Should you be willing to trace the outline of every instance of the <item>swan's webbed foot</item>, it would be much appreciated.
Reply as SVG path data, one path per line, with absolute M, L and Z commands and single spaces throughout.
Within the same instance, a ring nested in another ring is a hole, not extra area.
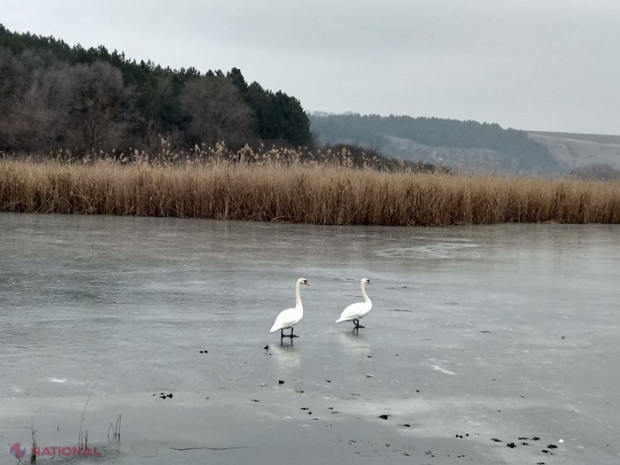
M 294 335 L 293 332 L 293 328 L 291 328 L 291 332 L 289 337 L 292 339 L 293 338 L 299 337 L 298 335 Z

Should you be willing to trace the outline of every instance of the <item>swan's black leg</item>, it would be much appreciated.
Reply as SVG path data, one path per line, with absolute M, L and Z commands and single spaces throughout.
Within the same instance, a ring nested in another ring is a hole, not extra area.
M 284 336 L 283 329 L 281 329 L 281 342 L 283 340 Z
M 291 331 L 290 336 L 291 339 L 296 337 L 300 337 L 298 336 L 293 334 L 293 327 L 291 327 Z

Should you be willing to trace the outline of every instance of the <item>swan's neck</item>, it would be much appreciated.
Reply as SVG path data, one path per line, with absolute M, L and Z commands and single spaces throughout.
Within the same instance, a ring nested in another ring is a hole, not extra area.
M 296 285 L 296 295 L 295 293 L 296 301 L 296 307 L 294 308 L 303 309 L 301 300 L 300 295 L 300 285 L 299 281 Z
M 361 285 L 361 290 L 363 298 L 365 302 L 370 302 L 370 300 L 367 294 L 366 295 L 365 286 L 366 282 L 362 282 Z

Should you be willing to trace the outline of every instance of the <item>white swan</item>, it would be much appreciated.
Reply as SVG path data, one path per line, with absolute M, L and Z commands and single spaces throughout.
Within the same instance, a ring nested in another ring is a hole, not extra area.
M 359 320 L 368 314 L 372 307 L 372 303 L 366 293 L 365 288 L 365 284 L 371 284 L 369 278 L 363 278 L 360 282 L 361 289 L 364 300 L 365 301 L 352 304 L 345 308 L 340 317 L 336 322 L 337 323 L 345 321 L 352 321 L 355 325 L 354 329 L 365 328 L 359 324 Z
M 293 334 L 293 328 L 303 317 L 303 308 L 300 296 L 300 285 L 302 284 L 309 285 L 307 279 L 303 278 L 299 278 L 296 283 L 296 290 L 295 294 L 296 298 L 296 303 L 295 307 L 284 310 L 278 315 L 270 331 L 270 332 L 281 331 L 281 340 L 285 337 L 283 330 L 290 328 L 291 330 L 290 335 L 285 336 L 290 338 L 299 337 L 294 335 Z

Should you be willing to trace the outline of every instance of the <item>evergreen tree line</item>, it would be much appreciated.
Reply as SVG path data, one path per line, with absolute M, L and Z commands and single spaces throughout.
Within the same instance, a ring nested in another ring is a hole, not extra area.
M 360 115 L 355 113 L 335 114 L 316 113 L 309 116 L 313 131 L 321 142 L 333 144 L 344 141 L 355 142 L 377 148 L 390 156 L 386 149 L 390 144 L 386 140 L 387 135 L 398 137 L 429 146 L 449 147 L 468 149 L 489 149 L 509 156 L 520 157 L 524 167 L 543 169 L 558 169 L 557 163 L 545 146 L 531 139 L 525 131 L 501 128 L 498 124 L 481 123 L 474 121 L 464 121 L 436 118 L 401 116 Z
M 262 142 L 293 146 L 308 145 L 312 140 L 309 119 L 298 100 L 280 91 L 274 92 L 265 89 L 257 82 L 248 84 L 239 69 L 235 68 L 226 73 L 219 71 L 200 72 L 194 68 L 174 70 L 150 62 L 130 60 L 117 51 L 110 52 L 103 46 L 87 49 L 78 45 L 72 47 L 55 38 L 11 32 L 0 24 L 0 150 L 7 152 L 47 152 L 63 148 L 83 153 L 95 150 L 151 149 L 157 147 L 163 136 L 175 149 L 186 149 L 203 143 L 211 146 L 221 141 L 233 150 L 247 144 L 257 145 Z

